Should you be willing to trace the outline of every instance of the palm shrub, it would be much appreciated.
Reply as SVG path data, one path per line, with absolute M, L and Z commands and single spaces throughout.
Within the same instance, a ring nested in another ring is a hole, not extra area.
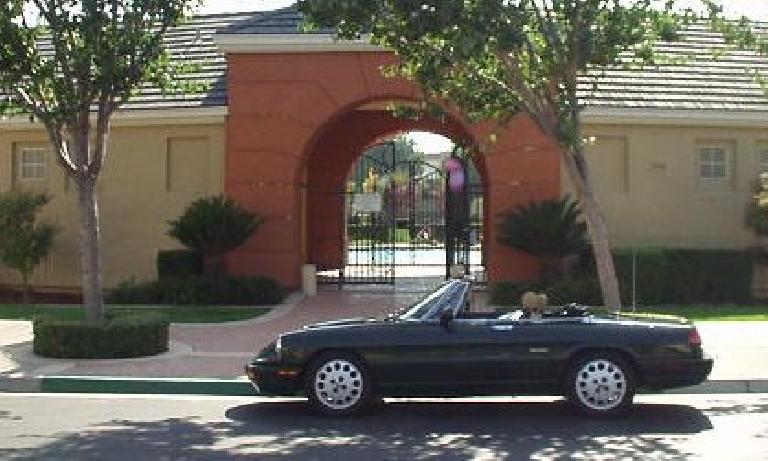
M 497 240 L 503 245 L 523 251 L 541 259 L 543 265 L 542 274 L 545 278 L 556 278 L 569 272 L 565 267 L 565 258 L 576 254 L 588 246 L 588 241 L 586 225 L 582 220 L 578 203 L 568 195 L 561 199 L 530 202 L 504 214 L 498 226 L 499 235 Z
M 203 255 L 205 275 L 213 275 L 226 271 L 224 263 L 224 258 L 227 253 L 242 245 L 261 225 L 265 219 L 244 209 L 232 199 L 221 196 L 213 196 L 199 199 L 191 203 L 181 216 L 177 219 L 169 222 L 170 227 L 168 234 L 185 246 Z
M 31 301 L 31 289 L 29 280 L 34 270 L 50 252 L 59 229 L 55 224 L 38 220 L 38 213 L 50 202 L 50 198 L 47 194 L 22 191 L 13 191 L 6 193 L 0 194 L 0 261 L 8 267 L 17 271 L 22 279 L 23 289 L 23 302 L 28 305 Z

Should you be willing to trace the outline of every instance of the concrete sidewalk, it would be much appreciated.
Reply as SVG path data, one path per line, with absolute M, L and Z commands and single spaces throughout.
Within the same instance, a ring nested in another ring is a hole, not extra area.
M 218 383 L 215 387 L 237 394 L 225 385 L 221 387 L 221 380 L 242 380 L 243 365 L 252 354 L 279 334 L 311 323 L 339 318 L 378 316 L 409 304 L 419 297 L 419 293 L 334 291 L 321 291 L 317 297 L 305 299 L 295 295 L 263 317 L 248 321 L 208 325 L 171 325 L 169 352 L 156 357 L 116 360 L 61 360 L 36 357 L 31 352 L 31 322 L 0 321 L 0 390 L 28 390 L 39 387 L 41 382 L 73 382 L 58 379 L 62 377 L 84 377 L 85 387 L 90 388 L 97 377 L 112 377 L 112 382 L 134 388 L 142 382 L 161 383 Z M 705 322 L 698 325 L 707 352 L 716 359 L 709 383 L 699 388 L 698 392 L 716 392 L 720 390 L 731 392 L 768 391 L 768 322 Z M 242 382 L 241 392 L 250 392 L 246 383 Z

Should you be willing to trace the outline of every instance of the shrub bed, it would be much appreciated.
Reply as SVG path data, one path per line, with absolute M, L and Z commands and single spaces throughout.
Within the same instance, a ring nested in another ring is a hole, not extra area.
M 169 279 L 163 279 L 144 283 L 126 282 L 122 284 L 108 295 L 107 302 L 111 304 L 156 304 L 179 305 L 258 306 L 279 304 L 284 298 L 284 292 L 277 282 L 271 279 L 262 277 L 252 278 L 245 278 L 228 276 L 215 278 L 203 277 L 196 277 Z
M 203 261 L 202 257 L 198 252 L 190 250 L 163 250 L 158 252 L 157 263 L 158 279 L 174 279 L 200 276 L 203 272 Z
M 667 249 L 651 251 L 637 251 L 636 268 L 636 287 L 639 304 L 650 305 L 665 303 L 748 303 L 752 297 L 751 288 L 753 264 L 753 256 L 749 251 L 729 250 L 704 250 Z M 625 303 L 631 302 L 632 280 L 632 251 L 615 251 L 617 272 Z
M 747 303 L 752 299 L 751 287 L 754 256 L 750 251 L 734 250 L 645 249 L 634 251 L 636 256 L 635 279 L 638 303 L 644 305 L 706 303 Z M 526 291 L 546 292 L 552 304 L 560 304 L 574 302 L 590 305 L 602 305 L 602 298 L 591 253 L 584 253 L 576 271 L 581 276 L 571 280 L 562 280 L 547 284 L 540 282 L 500 282 L 491 287 L 491 303 L 498 305 L 517 305 L 522 294 Z M 628 305 L 632 303 L 633 252 L 629 250 L 618 250 L 613 253 L 622 296 L 622 303 Z
M 35 354 L 46 357 L 76 359 L 103 359 L 140 357 L 156 355 L 168 350 L 168 321 L 161 315 L 150 313 L 111 318 L 102 323 L 80 320 L 60 320 L 42 317 L 36 318 L 33 323 L 34 340 L 33 349 Z

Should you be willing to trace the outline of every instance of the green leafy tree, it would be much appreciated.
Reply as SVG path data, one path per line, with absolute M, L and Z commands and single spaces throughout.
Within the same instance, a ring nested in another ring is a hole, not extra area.
M 675 12 L 675 0 L 426 0 L 417 2 L 388 0 L 299 0 L 299 5 L 312 25 L 336 28 L 341 38 L 357 38 L 369 33 L 371 42 L 393 50 L 401 61 L 390 73 L 413 79 L 420 85 L 429 100 L 461 111 L 472 120 L 509 120 L 515 115 L 524 114 L 531 118 L 545 135 L 560 147 L 565 170 L 572 182 L 590 234 L 605 304 L 612 308 L 620 308 L 620 299 L 605 218 L 599 207 L 585 155 L 581 118 L 583 106 L 578 96 L 580 79 L 590 78 L 589 70 L 612 65 L 647 65 L 660 61 L 653 47 L 659 39 L 674 40 L 678 30 L 696 17 L 692 11 Z
M 244 209 L 231 199 L 221 196 L 198 199 L 191 204 L 178 219 L 169 222 L 170 228 L 168 235 L 174 238 L 187 247 L 198 252 L 203 255 L 206 275 L 214 275 L 224 269 L 224 256 L 229 252 L 242 245 L 260 226 L 264 222 L 263 218 Z
M 61 165 L 77 188 L 80 213 L 83 292 L 87 316 L 90 320 L 103 320 L 102 269 L 97 186 L 107 153 L 111 119 L 116 110 L 145 82 L 153 82 L 165 89 L 173 88 L 174 67 L 162 45 L 163 36 L 170 27 L 179 23 L 197 0 L 3 0 L 0 4 L 0 92 L 8 97 L 0 99 L 3 111 L 27 114 L 44 127 Z
M 28 305 L 31 301 L 31 291 L 29 280 L 35 269 L 50 252 L 59 229 L 54 224 L 38 221 L 38 215 L 42 208 L 49 203 L 50 199 L 46 194 L 26 192 L 8 192 L 0 195 L 0 261 L 20 274 L 23 285 L 24 303 Z
M 578 204 L 568 196 L 558 200 L 547 200 L 539 202 L 531 202 L 503 215 L 498 227 L 499 242 L 509 247 L 518 249 L 540 258 L 544 263 L 544 274 L 546 278 L 556 278 L 564 272 L 564 259 L 588 247 L 588 238 L 586 225 L 582 220 Z

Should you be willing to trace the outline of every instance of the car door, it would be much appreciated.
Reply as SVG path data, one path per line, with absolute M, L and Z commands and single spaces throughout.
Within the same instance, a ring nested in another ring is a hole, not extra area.
M 494 393 L 505 390 L 518 390 L 533 387 L 557 385 L 565 352 L 572 346 L 566 331 L 573 325 L 568 322 L 553 322 L 509 321 L 493 319 L 465 319 L 457 318 L 449 325 L 434 333 L 434 340 L 426 357 L 427 367 L 433 371 L 423 378 L 436 386 L 452 387 L 464 393 Z

